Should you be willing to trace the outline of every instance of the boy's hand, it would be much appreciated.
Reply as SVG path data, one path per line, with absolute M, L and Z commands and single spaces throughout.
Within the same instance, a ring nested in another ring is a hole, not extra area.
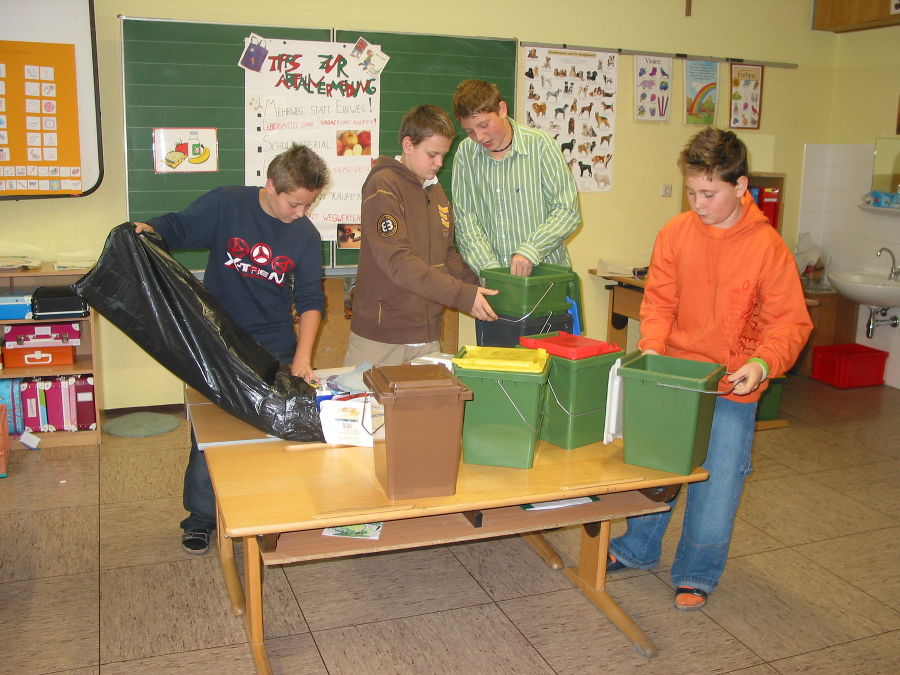
M 496 295 L 500 290 L 478 287 L 477 292 L 471 313 L 474 318 L 486 321 L 493 321 L 497 319 L 497 316 L 484 296 L 487 295 Z
M 750 361 L 739 368 L 725 379 L 729 382 L 736 383 L 734 388 L 733 393 L 737 395 L 746 395 L 756 390 L 763 378 L 764 372 L 762 365 L 754 361 Z
M 529 277 L 533 269 L 533 263 L 525 257 L 519 254 L 513 254 L 510 259 L 510 274 L 517 276 Z
M 143 232 L 147 232 L 154 233 L 155 231 L 153 227 L 146 223 L 140 222 L 135 223 L 135 231 L 134 229 L 135 234 L 139 234 Z
M 291 375 L 302 378 L 309 384 L 313 386 L 320 383 L 320 381 L 309 361 L 299 358 L 295 358 L 291 365 Z

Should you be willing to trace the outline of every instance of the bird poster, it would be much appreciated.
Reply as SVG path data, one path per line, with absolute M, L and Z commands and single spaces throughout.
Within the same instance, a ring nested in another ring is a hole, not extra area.
M 685 123 L 691 125 L 715 125 L 717 100 L 718 61 L 698 61 L 689 59 L 684 61 L 685 77 Z
M 671 91 L 671 58 L 647 55 L 634 55 L 635 81 L 634 91 L 635 119 L 641 121 L 666 122 L 669 118 L 669 106 Z
M 729 127 L 736 129 L 759 129 L 762 103 L 764 66 L 758 65 L 748 65 L 731 63 L 731 85 Z

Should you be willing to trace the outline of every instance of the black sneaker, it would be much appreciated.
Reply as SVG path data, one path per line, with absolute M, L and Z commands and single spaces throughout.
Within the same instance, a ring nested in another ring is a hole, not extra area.
M 209 544 L 211 533 L 211 529 L 202 528 L 191 530 L 185 530 L 182 539 L 182 548 L 186 553 L 198 555 L 206 553 L 209 548 Z

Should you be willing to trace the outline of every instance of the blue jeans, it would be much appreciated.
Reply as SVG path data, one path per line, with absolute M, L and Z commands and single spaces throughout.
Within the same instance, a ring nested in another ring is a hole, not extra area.
M 689 484 L 683 492 L 687 499 L 681 536 L 671 571 L 671 578 L 676 587 L 684 585 L 711 592 L 716 588 L 726 563 L 736 514 L 746 477 L 752 469 L 751 452 L 755 427 L 756 403 L 739 403 L 718 397 L 712 423 L 707 459 L 702 465 L 709 473 L 708 481 Z M 629 567 L 649 569 L 660 563 L 662 540 L 671 517 L 671 511 L 628 518 L 626 534 L 610 541 L 610 553 Z
M 216 513 L 214 493 L 205 457 L 199 449 L 192 429 L 191 434 L 191 449 L 187 466 L 184 477 L 183 500 L 183 508 L 189 512 L 189 516 L 181 522 L 180 527 L 184 530 L 206 529 L 211 531 L 216 528 Z M 274 354 L 278 360 L 289 365 L 293 361 L 294 350 L 287 352 Z

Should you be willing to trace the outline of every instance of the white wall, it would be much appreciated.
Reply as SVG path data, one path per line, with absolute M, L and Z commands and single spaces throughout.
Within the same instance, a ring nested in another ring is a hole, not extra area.
M 799 233 L 808 233 L 823 246 L 824 253 L 830 258 L 828 270 L 857 270 L 888 274 L 890 260 L 874 255 L 879 248 L 886 245 L 900 258 L 900 217 L 888 213 L 882 214 L 863 211 L 858 208 L 864 194 L 870 190 L 874 161 L 874 145 L 840 144 L 806 144 L 805 149 L 803 178 L 798 225 Z M 889 352 L 885 373 L 885 384 L 900 389 L 900 327 L 878 326 L 872 339 L 866 337 L 865 330 L 869 312 L 867 307 L 861 305 L 858 317 L 856 343 Z M 892 313 L 900 315 L 900 308 L 893 308 Z

